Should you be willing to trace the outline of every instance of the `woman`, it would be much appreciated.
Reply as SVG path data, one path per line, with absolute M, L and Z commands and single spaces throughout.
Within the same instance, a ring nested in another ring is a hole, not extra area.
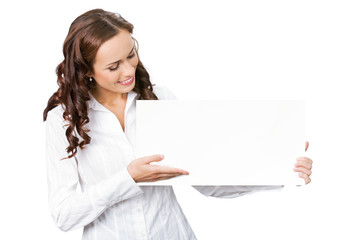
M 71 25 L 63 47 L 64 60 L 57 66 L 57 73 L 59 89 L 50 98 L 43 116 L 47 123 L 47 158 L 49 197 L 49 208 L 56 224 L 63 232 L 84 226 L 83 239 L 196 239 L 177 201 L 171 186 L 137 186 L 137 182 L 162 180 L 189 173 L 185 170 L 161 166 L 150 165 L 151 162 L 160 161 L 165 157 L 158 154 L 135 159 L 133 148 L 135 141 L 135 100 L 175 99 L 175 96 L 166 88 L 152 85 L 148 74 L 138 56 L 136 41 L 131 35 L 134 27 L 119 15 L 96 8 L 77 17 Z M 226 197 L 235 197 L 252 191 L 277 188 L 282 186 L 193 186 L 207 196 Z M 312 161 L 306 157 L 298 158 L 298 168 L 306 182 L 310 182 Z M 82 192 L 75 192 L 79 182 Z

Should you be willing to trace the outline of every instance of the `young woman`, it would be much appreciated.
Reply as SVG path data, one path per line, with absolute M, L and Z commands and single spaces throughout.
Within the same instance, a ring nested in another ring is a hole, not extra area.
M 161 161 L 164 157 L 158 154 L 135 159 L 133 147 L 135 142 L 135 100 L 175 99 L 175 95 L 165 87 L 153 86 L 148 73 L 139 59 L 136 41 L 132 36 L 133 26 L 118 14 L 96 9 L 87 12 L 76 18 L 71 25 L 63 47 L 64 60 L 57 66 L 57 80 L 59 87 L 49 100 L 43 116 L 47 124 L 47 142 L 46 153 L 48 174 L 49 206 L 52 217 L 57 225 L 63 232 L 84 226 L 83 239 L 95 240 L 130 239 L 196 239 L 177 201 L 171 186 L 138 186 L 137 182 L 162 180 L 189 173 L 182 169 L 151 165 L 150 162 Z M 207 196 L 224 197 L 236 197 L 252 191 L 278 188 L 282 186 L 193 186 Z M 310 182 L 312 163 L 310 158 L 302 157 L 298 159 L 296 171 L 300 172 L 306 183 Z M 82 193 L 75 191 L 79 182 Z

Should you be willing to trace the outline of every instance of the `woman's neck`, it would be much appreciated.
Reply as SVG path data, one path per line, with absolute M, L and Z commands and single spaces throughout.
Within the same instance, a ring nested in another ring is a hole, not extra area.
M 128 93 L 117 93 L 106 90 L 105 91 L 98 88 L 94 88 L 91 92 L 91 93 L 97 101 L 103 105 L 112 106 L 124 105 L 124 101 L 126 103 Z

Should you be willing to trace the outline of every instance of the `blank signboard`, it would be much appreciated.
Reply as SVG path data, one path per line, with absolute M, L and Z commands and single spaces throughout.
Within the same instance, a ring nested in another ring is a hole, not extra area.
M 199 185 L 270 185 L 303 184 L 303 180 L 299 178 L 293 169 L 296 158 L 304 155 L 305 135 L 305 101 L 226 100 L 136 100 L 136 130 L 135 153 L 137 158 L 157 154 L 164 154 L 165 158 L 160 162 L 154 164 L 170 166 L 187 170 L 190 174 L 177 177 L 167 180 L 138 184 L 145 185 L 172 185 L 176 184 Z

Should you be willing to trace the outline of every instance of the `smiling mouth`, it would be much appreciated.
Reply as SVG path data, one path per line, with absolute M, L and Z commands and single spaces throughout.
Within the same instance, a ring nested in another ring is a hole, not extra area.
M 119 81 L 117 82 L 123 85 L 126 85 L 132 83 L 134 79 L 134 77 L 133 75 L 130 79 L 123 81 Z

